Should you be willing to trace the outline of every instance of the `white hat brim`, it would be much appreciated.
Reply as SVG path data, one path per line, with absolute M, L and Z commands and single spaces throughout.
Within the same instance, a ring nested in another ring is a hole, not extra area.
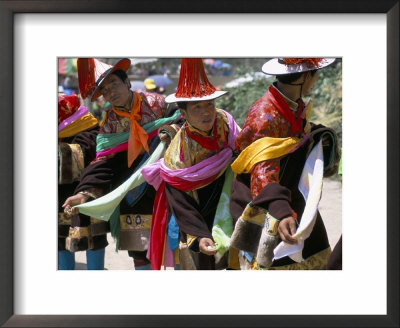
M 176 97 L 175 94 L 171 94 L 166 97 L 165 100 L 166 103 L 183 102 L 188 102 L 205 101 L 215 99 L 220 97 L 229 92 L 227 91 L 215 91 L 215 92 L 209 95 L 201 97 L 194 97 L 188 98 Z
M 267 62 L 262 66 L 262 70 L 265 74 L 272 75 L 281 75 L 299 73 L 322 68 L 327 66 L 331 64 L 335 61 L 335 58 L 325 58 L 320 62 L 319 66 L 312 65 L 312 66 L 306 63 L 297 64 L 293 65 L 288 65 L 279 62 L 279 58 L 273 58 Z

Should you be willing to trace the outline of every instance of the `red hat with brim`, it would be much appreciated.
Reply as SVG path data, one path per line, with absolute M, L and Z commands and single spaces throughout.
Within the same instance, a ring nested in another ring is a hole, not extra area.
M 100 60 L 93 58 L 78 58 L 78 73 L 79 87 L 83 100 L 91 94 L 91 100 L 92 102 L 100 96 L 99 88 L 108 76 L 117 70 L 122 70 L 126 73 L 129 68 L 131 63 L 130 59 L 126 58 L 121 59 L 114 65 L 110 65 L 100 61 Z
M 115 71 L 118 70 L 122 70 L 125 72 L 129 69 L 131 62 L 129 59 L 125 58 L 123 59 L 122 59 L 113 66 L 103 73 L 100 76 L 96 81 L 96 86 L 91 97 L 92 102 L 101 95 L 99 91 L 99 88 L 106 78 Z
M 192 102 L 212 100 L 222 96 L 227 93 L 227 91 L 217 90 L 209 81 L 205 72 L 203 62 L 201 58 L 182 58 L 179 79 L 176 92 L 174 94 L 168 95 L 165 99 L 165 103 L 182 102 Z

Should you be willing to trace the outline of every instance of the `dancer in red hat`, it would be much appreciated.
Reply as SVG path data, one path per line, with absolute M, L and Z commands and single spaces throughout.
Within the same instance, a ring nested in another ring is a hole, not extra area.
M 318 70 L 333 63 L 334 58 L 274 58 L 265 63 L 262 69 L 264 73 L 276 76 L 277 81 L 270 86 L 266 94 L 256 102 L 250 109 L 243 128 L 236 141 L 236 147 L 241 153 L 232 165 L 232 169 L 237 175 L 232 185 L 231 212 L 236 222 L 230 245 L 240 250 L 241 269 L 324 269 L 331 252 L 325 228 L 318 211 L 318 204 L 322 189 L 322 177 L 334 174 L 337 169 L 339 156 L 335 132 L 321 125 L 315 125 L 309 121 L 312 105 L 303 103 L 303 96 L 310 93 L 318 77 Z
M 70 212 L 73 206 L 85 203 L 98 198 L 117 188 L 140 168 L 160 142 L 158 135 L 158 128 L 166 122 L 174 120 L 179 112 L 165 120 L 167 107 L 163 96 L 154 93 L 140 92 L 135 92 L 130 89 L 130 82 L 126 73 L 130 66 L 130 59 L 121 59 L 114 65 L 109 65 L 94 58 L 78 58 L 78 67 L 79 87 L 83 98 L 90 97 L 92 102 L 101 95 L 113 106 L 106 111 L 97 140 L 96 149 L 96 159 L 83 171 L 79 185 L 75 190 L 75 194 L 67 199 L 63 206 L 66 212 Z M 152 205 L 154 200 L 155 192 L 153 187 L 143 183 L 127 193 L 115 211 L 109 222 L 112 235 L 116 238 L 119 249 L 127 249 L 130 256 L 134 259 L 135 269 L 150 269 L 150 264 L 146 255 L 152 217 Z M 76 221 L 75 230 L 70 233 L 69 249 L 73 251 L 80 250 L 81 239 L 85 237 L 80 234 L 81 227 L 87 225 L 87 220 L 83 214 L 73 213 Z M 168 133 L 173 134 L 174 129 L 170 128 Z
M 186 121 L 169 145 L 163 159 L 153 165 L 142 170 L 142 174 L 157 190 L 154 207 L 149 254 L 153 269 L 159 269 L 163 266 L 173 266 L 179 262 L 181 269 L 211 269 L 226 268 L 228 264 L 229 239 L 233 229 L 233 223 L 229 211 L 229 195 L 233 175 L 230 167 L 235 139 L 240 129 L 231 115 L 224 110 L 215 108 L 214 100 L 227 92 L 217 90 L 207 79 L 201 58 L 184 58 L 181 62 L 180 76 L 176 93 L 166 97 L 166 103 L 177 103 Z

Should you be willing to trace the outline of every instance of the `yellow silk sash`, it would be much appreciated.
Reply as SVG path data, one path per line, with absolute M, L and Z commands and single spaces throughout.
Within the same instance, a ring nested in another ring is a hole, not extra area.
M 245 173 L 249 173 L 253 166 L 258 163 L 264 161 L 274 159 L 281 157 L 285 155 L 297 146 L 301 139 L 295 137 L 279 138 L 265 137 L 255 141 L 243 150 L 235 161 L 231 165 L 233 171 L 238 174 Z
M 91 113 L 87 113 L 78 119 L 67 126 L 57 134 L 59 139 L 73 136 L 80 132 L 84 131 L 91 127 L 95 126 L 97 124 L 97 120 Z

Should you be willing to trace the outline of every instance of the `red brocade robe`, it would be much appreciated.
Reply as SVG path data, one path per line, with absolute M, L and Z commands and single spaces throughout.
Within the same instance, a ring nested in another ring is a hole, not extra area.
M 235 221 L 241 216 L 247 204 L 251 203 L 255 207 L 260 207 L 266 210 L 274 217 L 279 220 L 292 216 L 300 218 L 305 206 L 305 201 L 297 187 L 311 145 L 316 144 L 321 133 L 317 133 L 294 152 L 281 158 L 263 161 L 255 164 L 249 173 L 237 175 L 233 182 L 230 209 Z M 324 126 L 311 124 L 305 118 L 305 112 L 294 102 L 284 96 L 272 84 L 266 94 L 256 101 L 249 111 L 244 126 L 235 143 L 236 148 L 241 151 L 258 139 L 265 137 L 283 138 L 296 136 L 301 137 L 310 132 L 324 130 Z M 303 253 L 303 257 L 306 261 L 299 264 L 287 257 L 274 261 L 271 268 L 281 267 L 287 269 L 319 269 L 325 266 L 330 253 L 330 248 L 326 231 L 319 212 L 312 234 L 305 242 Z M 338 154 L 337 145 L 329 144 L 324 149 L 324 159 L 329 159 L 329 154 Z M 332 167 L 339 161 L 337 156 L 330 161 L 325 160 L 325 164 L 331 168 L 327 170 L 325 176 L 333 173 Z M 257 266 L 253 258 L 253 268 Z

